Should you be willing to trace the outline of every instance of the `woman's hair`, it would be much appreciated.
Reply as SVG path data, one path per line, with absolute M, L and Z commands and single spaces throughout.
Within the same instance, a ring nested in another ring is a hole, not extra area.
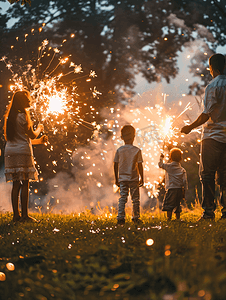
M 25 109 L 27 106 L 28 101 L 29 97 L 29 92 L 27 91 L 18 91 L 13 94 L 13 95 L 11 100 L 7 108 L 4 118 L 4 134 L 6 141 L 9 140 L 13 140 L 15 133 L 16 122 L 17 114 L 21 112 L 21 113 L 25 113 L 27 122 L 28 130 L 32 125 L 32 124 L 29 113 Z
M 172 161 L 179 162 L 182 160 L 182 151 L 178 148 L 172 148 L 170 151 L 170 158 Z

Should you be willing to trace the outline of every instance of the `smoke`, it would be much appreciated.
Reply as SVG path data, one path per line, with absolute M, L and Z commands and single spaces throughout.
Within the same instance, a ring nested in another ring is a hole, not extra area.
M 113 186 L 114 182 L 113 162 L 116 149 L 121 146 L 123 142 L 120 137 L 120 130 L 123 125 L 128 124 L 132 124 L 136 130 L 136 134 L 134 145 L 142 149 L 145 180 L 146 186 L 140 189 L 141 195 L 141 206 L 145 206 L 146 202 L 155 201 L 158 183 L 163 179 L 164 171 L 158 168 L 159 154 L 163 150 L 164 136 L 162 130 L 165 120 L 168 116 L 172 117 L 175 134 L 173 138 L 175 147 L 179 130 L 184 124 L 193 121 L 200 112 L 198 102 L 194 96 L 188 96 L 182 97 L 179 101 L 172 103 L 167 103 L 167 95 L 160 92 L 162 85 L 154 90 L 148 91 L 133 98 L 127 106 L 123 107 L 117 107 L 109 109 L 105 108 L 102 112 L 102 116 L 107 116 L 101 130 L 94 132 L 93 138 L 88 146 L 77 148 L 72 155 L 72 160 L 73 166 L 70 174 L 61 172 L 56 175 L 56 177 L 48 181 L 48 193 L 42 201 L 41 205 L 47 208 L 47 212 L 60 213 L 83 212 L 86 208 L 91 210 L 97 214 L 99 209 L 108 206 L 110 212 L 113 207 L 117 208 L 117 204 L 119 196 L 119 191 Z M 190 107 L 179 117 L 178 117 L 187 105 Z M 38 199 L 35 199 L 37 208 L 39 205 Z M 131 206 L 130 200 L 126 206 Z
M 195 29 L 193 33 L 194 37 L 198 35 L 198 38 L 204 38 L 208 41 L 212 43 L 216 42 L 215 41 L 213 34 L 211 33 L 209 29 L 208 29 L 204 26 L 200 24 L 195 24 Z M 171 13 L 168 18 L 169 23 L 175 26 L 188 31 L 191 32 L 191 29 L 185 25 L 185 23 L 183 19 L 179 19 L 175 14 Z
M 56 175 L 56 177 L 48 181 L 48 187 L 49 191 L 48 194 L 42 202 L 49 207 L 49 211 L 57 213 L 58 212 L 67 213 L 84 211 L 86 209 L 93 209 L 94 212 L 97 212 L 97 207 L 99 202 L 101 208 L 108 206 L 111 207 L 116 206 L 118 195 L 113 189 L 114 178 L 113 175 L 113 160 L 115 148 L 112 140 L 107 140 L 105 135 L 96 132 L 89 146 L 77 148 L 72 155 L 72 160 L 73 166 L 70 174 L 61 172 Z
M 158 182 L 163 179 L 164 173 L 158 166 L 159 157 L 160 153 L 163 149 L 164 137 L 162 130 L 165 119 L 169 116 L 173 118 L 173 127 L 177 128 L 175 135 L 172 139 L 176 145 L 178 130 L 186 123 L 194 121 L 201 110 L 198 99 L 192 96 L 186 96 L 181 98 L 175 102 L 168 103 L 166 94 L 161 93 L 162 85 L 160 84 L 156 89 L 147 91 L 134 97 L 127 106 L 121 107 L 111 108 L 110 111 L 106 108 L 102 112 L 103 116 L 108 116 L 100 131 L 95 131 L 93 137 L 88 146 L 80 147 L 74 151 L 71 158 L 73 166 L 70 173 L 63 172 L 56 174 L 55 178 L 48 181 L 48 194 L 43 198 L 31 198 L 30 202 L 34 203 L 37 213 L 42 206 L 41 212 L 62 213 L 83 212 L 86 208 L 96 213 L 108 205 L 110 211 L 117 206 L 119 196 L 119 192 L 116 187 L 113 187 L 114 182 L 113 163 L 114 155 L 117 148 L 123 145 L 120 135 L 120 130 L 123 125 L 128 124 L 132 124 L 136 129 L 136 134 L 134 145 L 139 147 L 142 151 L 146 187 L 140 188 L 141 198 L 141 206 L 144 207 L 147 202 L 155 204 L 155 198 Z M 0 184 L 2 193 L 1 198 L 0 211 L 12 211 L 10 198 L 11 188 L 11 184 L 5 182 L 3 171 L 2 170 Z M 179 117 L 178 117 L 186 106 L 190 107 Z M 185 137 L 186 141 L 193 135 Z M 131 205 L 131 201 L 128 201 L 127 207 Z
M 175 14 L 171 13 L 168 18 L 170 24 L 172 24 L 176 25 L 176 26 L 184 29 L 189 30 L 189 29 L 185 24 L 184 20 L 177 18 Z
M 197 34 L 202 38 L 206 38 L 207 40 L 208 41 L 212 43 L 213 43 L 217 40 L 215 40 L 213 35 L 205 26 L 198 24 L 196 24 Z

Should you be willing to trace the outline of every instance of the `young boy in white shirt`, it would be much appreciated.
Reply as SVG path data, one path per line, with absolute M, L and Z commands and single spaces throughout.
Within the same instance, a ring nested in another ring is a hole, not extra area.
M 186 170 L 181 166 L 180 162 L 182 159 L 182 151 L 178 148 L 173 148 L 170 152 L 170 156 L 169 156 L 171 163 L 163 163 L 164 154 L 160 155 L 159 167 L 165 170 L 165 187 L 166 193 L 163 201 L 163 205 L 162 210 L 167 212 L 167 216 L 168 220 L 171 220 L 173 211 L 175 208 L 176 219 L 180 220 L 181 207 L 181 203 L 185 195 L 185 191 L 187 188 L 187 177 Z
M 114 164 L 115 184 L 120 187 L 120 195 L 118 209 L 118 217 L 117 215 L 118 224 L 121 225 L 125 224 L 125 204 L 127 203 L 129 191 L 132 199 L 133 209 L 133 216 L 132 220 L 137 224 L 140 220 L 140 202 L 139 187 L 143 185 L 143 167 L 142 162 L 143 162 L 141 150 L 137 147 L 133 145 L 134 140 L 135 136 L 135 128 L 130 125 L 125 125 L 121 130 L 121 137 L 125 144 L 117 149 L 114 160 Z

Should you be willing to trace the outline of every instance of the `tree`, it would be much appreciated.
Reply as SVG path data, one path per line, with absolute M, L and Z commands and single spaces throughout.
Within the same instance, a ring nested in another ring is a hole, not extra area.
M 191 67 L 191 71 L 202 78 L 204 85 L 209 80 L 206 62 L 208 56 L 214 52 L 217 45 L 225 45 L 226 31 L 225 21 L 226 5 L 224 1 L 200 0 L 158 0 L 154 1 L 140 0 L 126 0 L 122 1 L 108 0 L 70 0 L 66 1 L 58 0 L 53 1 L 47 0 L 39 1 L 31 1 L 31 6 L 14 3 L 1 18 L 4 25 L 9 18 L 15 18 L 16 21 L 12 28 L 2 27 L 1 36 L 2 46 L 0 50 L 1 56 L 5 55 L 10 58 L 12 54 L 18 65 L 18 70 L 23 71 L 20 67 L 36 60 L 37 48 L 44 38 L 49 40 L 49 45 L 53 47 L 60 47 L 62 41 L 67 40 L 66 47 L 61 47 L 60 57 L 72 55 L 77 64 L 82 64 L 84 74 L 89 74 L 91 68 L 99 76 L 92 80 L 102 94 L 99 98 L 92 98 L 89 92 L 92 84 L 86 83 L 84 79 L 75 79 L 82 104 L 87 103 L 90 105 L 82 107 L 81 117 L 89 123 L 94 120 L 88 108 L 93 107 L 98 110 L 108 107 L 113 107 L 120 102 L 126 104 L 134 94 L 135 80 L 135 75 L 140 72 L 148 82 L 159 81 L 163 78 L 168 82 L 178 74 L 177 60 L 178 52 L 196 39 L 202 39 L 206 44 L 204 51 L 196 56 Z M 73 145 L 84 144 L 91 138 L 93 131 L 83 126 L 78 135 L 73 130 L 73 136 L 78 136 Z M 58 159 L 52 157 L 48 159 L 65 162 L 65 158 L 58 157 L 62 151 L 58 148 L 55 153 Z M 45 56 L 40 71 L 40 75 L 49 62 Z M 65 145 L 68 139 L 63 131 L 61 145 Z M 5 82 L 9 77 L 9 73 L 1 71 Z M 194 87 L 197 93 L 203 88 L 197 83 Z M 102 116 L 96 115 L 95 120 L 100 121 Z M 3 90 L 7 100 L 7 95 L 4 82 Z M 197 72 L 197 63 L 201 69 Z M 57 149 L 58 140 L 54 140 Z M 59 168 L 63 168 L 64 164 L 60 164 Z M 24 39 L 27 40 L 25 49 Z M 70 159 L 66 165 L 70 166 Z M 15 45 L 12 51 L 11 45 Z M 18 40 L 14 41 L 17 35 Z M 23 64 L 20 62 L 23 57 Z M 55 60 L 55 65 L 59 62 Z M 51 151 L 49 155 L 54 155 Z
M 21 0 L 21 5 L 25 5 L 27 2 L 30 6 L 31 4 L 31 0 Z M 20 2 L 20 0 L 9 0 L 7 1 L 11 4 L 17 3 L 15 2 Z

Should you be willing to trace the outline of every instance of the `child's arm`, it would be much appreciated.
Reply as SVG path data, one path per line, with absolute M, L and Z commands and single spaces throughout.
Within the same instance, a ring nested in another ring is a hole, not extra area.
M 161 153 L 160 158 L 158 165 L 160 168 L 163 168 L 164 163 L 163 162 L 164 155 L 165 154 Z
M 48 137 L 45 135 L 43 135 L 43 136 L 37 139 L 32 139 L 31 141 L 32 145 L 46 144 L 48 141 Z
M 116 185 L 119 186 L 118 176 L 119 164 L 118 162 L 114 162 L 114 168 L 115 182 Z
M 140 161 L 140 163 L 138 163 L 138 168 L 140 177 L 139 186 L 143 186 L 144 182 L 143 175 L 143 165 Z

